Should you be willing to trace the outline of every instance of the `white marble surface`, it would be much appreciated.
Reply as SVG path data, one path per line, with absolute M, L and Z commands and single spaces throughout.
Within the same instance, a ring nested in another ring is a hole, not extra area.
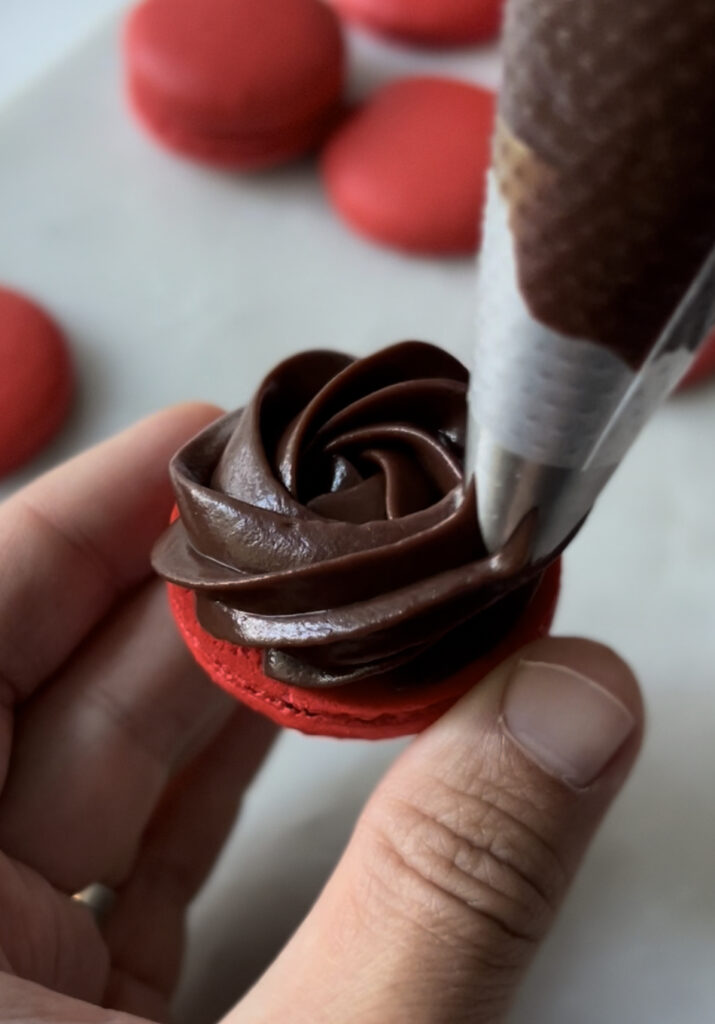
M 465 356 L 470 344 L 473 268 L 469 261 L 436 262 L 401 258 L 353 238 L 329 215 L 311 164 L 258 177 L 240 178 L 205 171 L 162 154 L 135 131 L 120 97 L 116 23 L 111 24 L 28 89 L 28 81 L 104 13 L 121 6 L 114 0 L 3 0 L 0 9 L 0 195 L 0 279 L 24 287 L 53 309 L 75 342 L 82 394 L 71 424 L 46 455 L 0 488 L 0 497 L 33 473 L 161 405 L 192 395 L 236 406 L 268 364 L 293 348 L 319 344 L 364 352 L 403 335 L 428 337 Z M 598 837 L 564 913 L 523 990 L 512 1024 L 698 1024 L 715 1019 L 715 747 L 711 739 L 715 717 L 715 473 L 715 386 L 672 401 L 650 425 L 569 553 L 557 629 L 601 638 L 624 652 L 641 676 L 649 705 L 650 729 L 641 764 Z M 215 1018 L 259 970 L 311 902 L 348 836 L 359 805 L 401 744 L 341 743 L 286 734 L 264 770 L 214 877 L 192 913 L 192 941 L 177 1009 L 180 1024 L 202 1024 Z M 442 62 L 360 43 L 353 54 L 358 90 L 395 72 Z M 496 60 L 482 54 L 441 64 L 453 72 L 495 82 Z

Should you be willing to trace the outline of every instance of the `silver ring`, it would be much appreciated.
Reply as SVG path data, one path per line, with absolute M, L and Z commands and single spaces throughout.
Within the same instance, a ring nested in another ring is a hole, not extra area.
M 70 897 L 87 909 L 92 915 L 97 925 L 103 924 L 113 908 L 117 897 L 116 892 L 106 885 L 99 883 L 94 883 Z

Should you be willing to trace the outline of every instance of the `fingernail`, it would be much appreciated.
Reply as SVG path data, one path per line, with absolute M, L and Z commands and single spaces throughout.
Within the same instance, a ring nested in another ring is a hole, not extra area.
M 525 754 L 548 773 L 577 788 L 583 788 L 595 780 L 632 732 L 636 720 L 624 704 L 599 684 L 567 667 L 539 662 L 521 661 L 517 665 L 507 686 L 502 709 L 502 718 L 505 729 Z

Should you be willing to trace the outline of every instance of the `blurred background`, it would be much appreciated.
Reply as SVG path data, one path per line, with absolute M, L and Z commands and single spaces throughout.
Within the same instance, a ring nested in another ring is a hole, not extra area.
M 69 423 L 48 449 L 23 470 L 0 481 L 0 498 L 42 470 L 156 408 L 186 398 L 203 398 L 231 408 L 241 404 L 270 365 L 299 347 L 335 347 L 361 355 L 405 336 L 438 342 L 468 362 L 472 341 L 473 258 L 410 258 L 353 236 L 328 208 L 311 158 L 258 176 L 207 170 L 161 151 L 134 126 L 123 100 L 119 37 L 124 4 L 108 0 L 4 0 L 0 6 L 0 283 L 25 290 L 55 315 L 71 343 L 77 367 L 78 395 Z M 554 629 L 605 640 L 631 661 L 642 681 L 649 707 L 649 734 L 641 762 L 599 837 L 552 936 L 535 966 L 513 1016 L 514 1024 L 699 1023 L 715 1018 L 715 794 L 715 522 L 715 471 L 715 382 L 671 399 L 638 441 L 565 559 L 565 584 Z M 192 910 L 190 947 L 176 1011 L 181 1024 L 213 1021 L 249 985 L 307 910 L 342 849 L 364 798 L 403 743 L 341 742 L 284 734 L 257 784 L 211 882 Z M 430 53 L 383 43 L 350 31 L 350 95 L 359 98 L 394 76 L 434 71 L 496 87 L 499 64 L 495 45 Z

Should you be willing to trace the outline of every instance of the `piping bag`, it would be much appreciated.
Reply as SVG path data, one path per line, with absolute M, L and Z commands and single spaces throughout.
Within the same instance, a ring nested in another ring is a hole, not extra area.
M 681 377 L 715 319 L 715 0 L 508 0 L 503 39 L 504 68 L 489 180 L 477 298 L 476 350 L 470 388 L 467 467 L 476 481 L 480 526 L 488 550 L 498 550 L 528 514 L 531 518 L 531 561 L 549 557 L 574 533 L 645 423 Z

